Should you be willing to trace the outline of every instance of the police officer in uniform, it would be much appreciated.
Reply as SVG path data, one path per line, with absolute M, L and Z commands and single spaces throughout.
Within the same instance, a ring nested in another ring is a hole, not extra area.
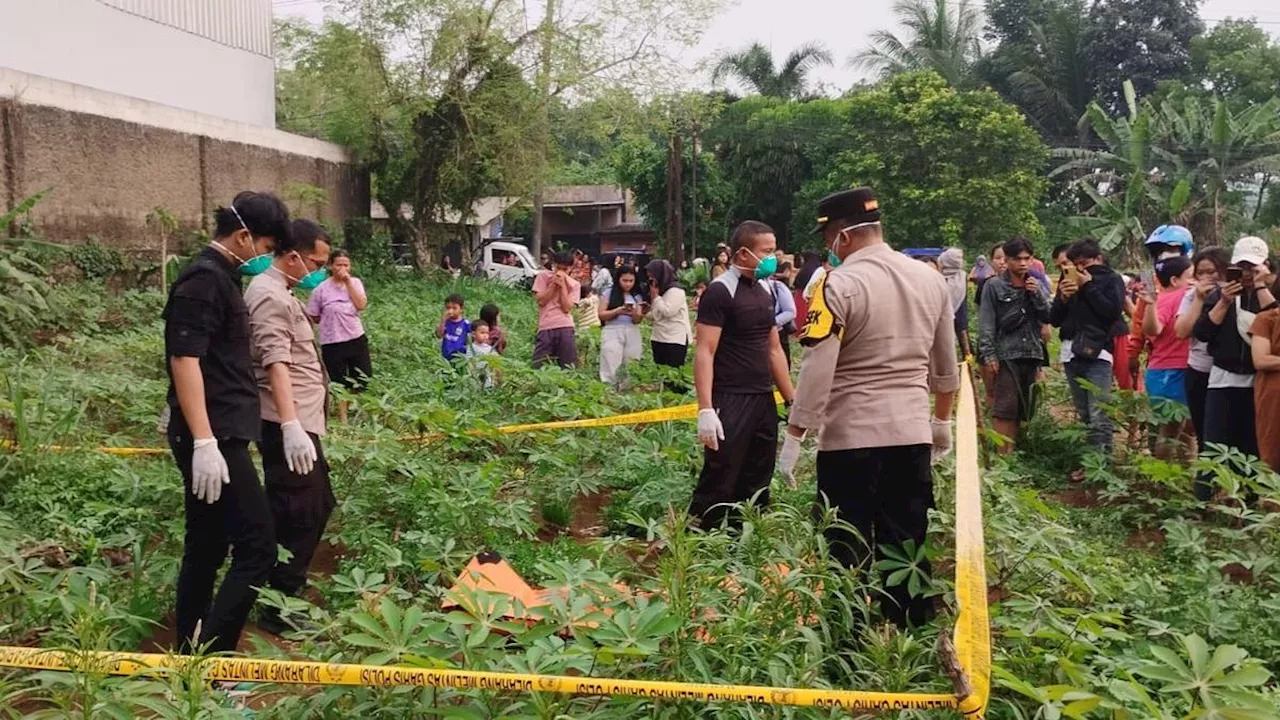
M 883 558 L 882 548 L 913 540 L 919 548 L 926 540 L 928 510 L 934 506 L 931 466 L 950 450 L 952 442 L 952 411 L 959 380 L 952 302 L 943 276 L 927 265 L 893 250 L 883 241 L 878 200 L 870 189 L 864 187 L 828 195 L 818 203 L 819 225 L 832 269 L 816 288 L 801 341 L 805 348 L 797 390 L 779 463 L 783 474 L 792 479 L 802 440 L 810 430 L 818 433 L 817 478 L 819 506 L 826 501 L 861 537 L 836 527 L 828 531 L 833 556 L 846 566 L 870 567 L 871 558 Z M 899 625 L 927 623 L 932 613 L 929 599 L 910 597 L 905 583 L 885 590 L 889 601 L 881 603 L 883 616 Z M 935 397 L 932 415 L 928 395 Z

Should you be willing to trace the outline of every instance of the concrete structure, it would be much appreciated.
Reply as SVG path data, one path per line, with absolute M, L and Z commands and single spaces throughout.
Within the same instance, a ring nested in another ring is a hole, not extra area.
M 272 49 L 272 0 L 0 0 L 0 67 L 178 108 L 268 128 L 274 128 L 274 61 Z
M 632 192 L 616 186 L 600 185 L 554 186 L 545 189 L 543 214 L 544 248 L 564 246 L 582 250 L 595 258 L 602 252 L 611 252 L 614 247 L 604 248 L 606 235 L 612 229 L 627 225 L 633 230 L 640 230 Z M 618 238 L 624 245 L 632 238 L 624 234 Z
M 343 147 L 274 130 L 275 96 L 272 45 L 272 0 L 0 0 L 0 213 L 38 192 L 49 191 L 31 214 L 37 233 L 50 240 L 74 244 L 90 237 L 123 250 L 153 247 L 156 239 L 145 228 L 145 218 L 156 206 L 167 208 L 181 223 L 178 240 L 190 231 L 208 228 L 211 211 L 244 189 L 273 191 L 290 203 L 292 211 L 335 224 L 368 212 L 368 179 Z M 328 203 L 301 207 L 302 197 L 315 197 L 307 186 L 322 188 Z
M 155 206 L 164 206 L 177 216 L 184 232 L 208 227 L 211 211 L 244 189 L 273 191 L 289 202 L 291 184 L 306 184 L 324 189 L 329 203 L 323 207 L 301 207 L 290 201 L 292 210 L 334 224 L 368 214 L 368 175 L 354 168 L 352 154 L 340 146 L 271 129 L 223 119 L 11 70 L 0 67 L 0 213 L 15 206 L 29 195 L 49 190 L 31 215 L 38 234 L 55 242 L 78 243 L 91 236 L 115 248 L 138 249 L 155 245 L 145 229 L 145 217 Z

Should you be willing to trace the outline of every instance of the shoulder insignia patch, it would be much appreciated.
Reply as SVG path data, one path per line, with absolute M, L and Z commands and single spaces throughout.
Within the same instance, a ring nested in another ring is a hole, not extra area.
M 812 346 L 834 335 L 838 340 L 843 338 L 843 327 L 836 325 L 834 316 L 829 307 L 825 295 L 825 286 L 828 276 L 824 275 L 818 282 L 809 305 L 806 320 L 806 324 L 800 336 L 800 343 L 805 346 Z

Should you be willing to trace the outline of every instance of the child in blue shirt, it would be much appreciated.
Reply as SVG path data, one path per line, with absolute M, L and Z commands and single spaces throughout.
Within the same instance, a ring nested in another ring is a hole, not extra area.
M 450 294 L 445 301 L 445 313 L 436 330 L 436 336 L 442 339 L 441 348 L 441 353 L 446 361 L 451 361 L 456 358 L 465 356 L 467 348 L 467 339 L 471 333 L 471 323 L 463 317 L 464 305 L 464 298 L 458 294 Z

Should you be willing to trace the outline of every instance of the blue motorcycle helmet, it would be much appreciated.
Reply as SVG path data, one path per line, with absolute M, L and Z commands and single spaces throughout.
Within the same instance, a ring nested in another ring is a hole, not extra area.
M 1194 252 L 1194 245 L 1192 233 L 1185 226 L 1169 224 L 1158 227 L 1150 234 L 1144 244 L 1151 255 L 1153 261 L 1157 261 L 1174 256 L 1191 256 Z

